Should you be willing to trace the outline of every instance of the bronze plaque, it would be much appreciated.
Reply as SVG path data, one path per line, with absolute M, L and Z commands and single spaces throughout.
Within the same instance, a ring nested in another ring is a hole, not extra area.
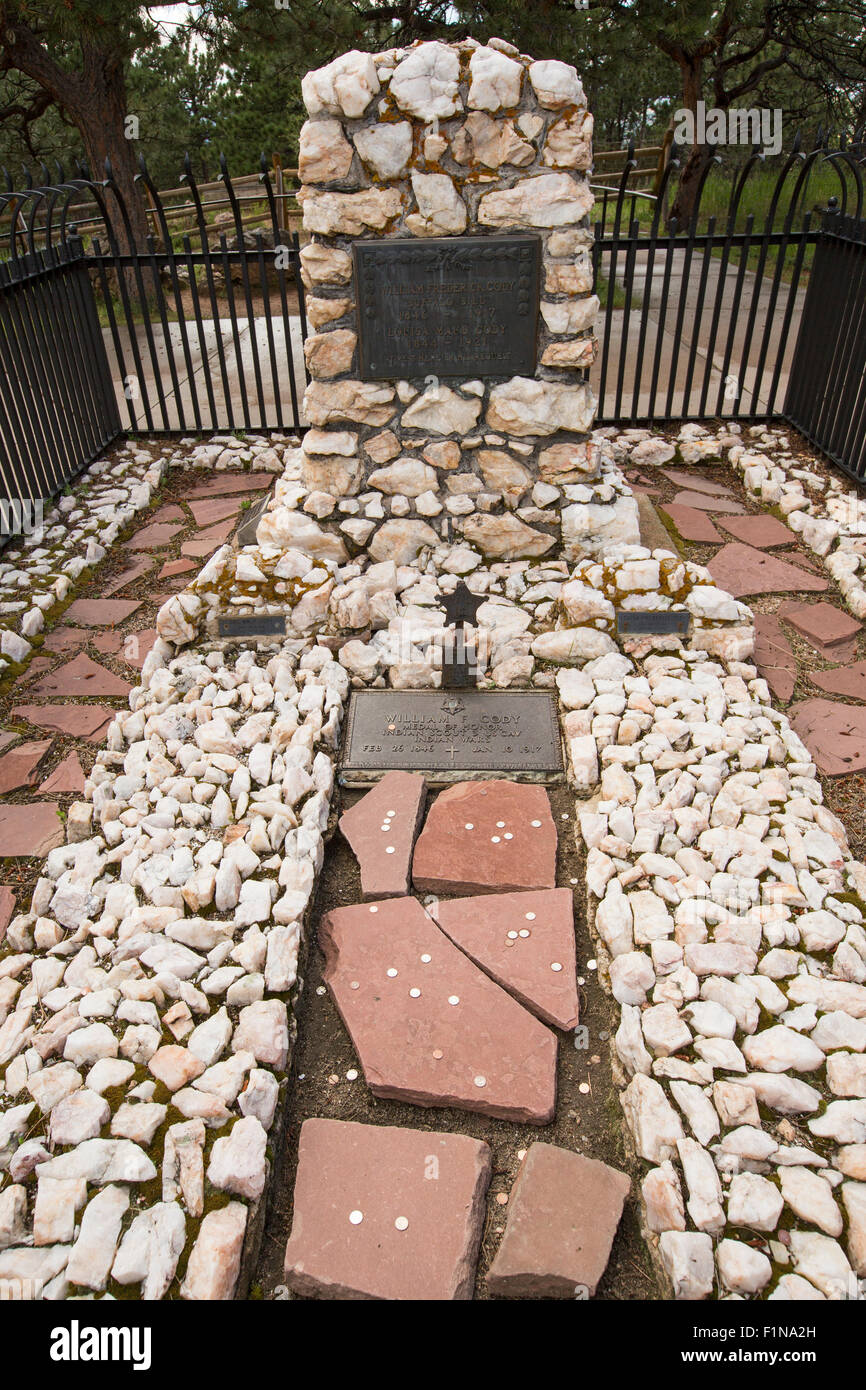
M 242 638 L 260 636 L 285 636 L 287 632 L 287 615 L 262 615 L 245 616 L 220 616 L 217 620 L 217 635 L 221 638 Z
M 630 636 L 649 635 L 688 635 L 690 623 L 690 614 L 687 609 L 653 611 L 616 609 L 617 634 Z
M 542 240 L 535 234 L 507 236 L 356 241 L 353 248 L 360 345 L 360 375 L 364 380 L 408 378 L 423 376 L 454 377 L 534 375 L 536 364 Z
M 341 772 L 378 772 L 395 769 L 426 772 L 553 773 L 562 772 L 562 749 L 555 698 L 544 691 L 485 692 L 476 690 L 435 690 L 411 692 L 382 690 L 365 690 L 352 693 L 347 717 Z

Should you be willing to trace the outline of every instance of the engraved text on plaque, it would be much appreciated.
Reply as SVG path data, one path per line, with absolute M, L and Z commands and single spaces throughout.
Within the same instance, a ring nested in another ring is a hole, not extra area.
M 540 237 L 529 235 L 356 241 L 353 248 L 358 309 L 361 377 L 366 380 L 425 376 L 454 377 L 534 375 L 536 363 L 541 247 Z

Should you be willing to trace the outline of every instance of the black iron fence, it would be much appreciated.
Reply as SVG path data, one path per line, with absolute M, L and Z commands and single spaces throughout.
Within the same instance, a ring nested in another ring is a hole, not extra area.
M 0 462 L 0 501 L 51 496 L 122 433 L 303 429 L 305 308 L 292 196 L 264 161 L 256 190 L 244 179 L 236 190 L 222 162 L 220 199 L 204 197 L 187 165 L 182 208 L 164 204 L 142 162 L 136 210 L 127 205 L 111 173 L 97 183 L 80 167 L 73 178 L 43 170 L 41 186 L 0 194 Z M 719 156 L 704 164 L 688 216 L 676 216 L 681 153 L 672 146 L 649 190 L 633 150 L 624 151 L 618 177 L 606 165 L 594 174 L 594 274 L 602 305 L 598 328 L 601 350 L 589 374 L 599 399 L 599 422 L 621 426 L 721 418 L 791 420 L 848 472 L 862 475 L 866 414 L 863 381 L 866 260 L 862 238 L 850 229 L 863 216 L 863 144 L 832 150 L 821 138 L 808 154 L 796 147 L 775 164 L 754 148 L 727 174 Z M 243 211 L 255 201 L 254 226 Z
M 841 469 L 858 480 L 866 477 L 866 221 L 836 213 L 824 218 L 807 291 L 785 405 L 785 418 Z
M 275 186 L 264 160 L 257 191 L 239 196 L 222 162 L 223 200 L 203 199 L 189 166 L 182 179 L 187 195 L 185 227 L 179 229 L 141 162 L 139 209 L 129 208 L 108 167 L 106 180 L 94 182 L 81 167 L 71 179 L 60 168 L 53 184 L 44 169 L 42 185 L 0 195 L 0 366 L 7 378 L 0 402 L 0 498 L 48 497 L 90 463 L 120 433 L 295 430 L 301 427 L 301 405 L 306 378 L 303 350 L 306 322 L 297 233 L 287 229 L 287 194 Z M 266 208 L 265 225 L 250 227 L 243 208 L 252 201 Z M 135 236 L 133 213 L 146 217 L 149 234 Z
M 120 417 L 111 387 L 107 358 L 82 246 L 74 236 L 61 246 L 29 251 L 0 265 L 0 370 L 4 379 L 0 396 L 0 512 L 3 536 L 18 533 L 34 515 L 24 504 L 48 498 L 97 457 L 120 432 Z
M 617 186 L 596 184 L 594 263 L 596 286 L 603 303 L 598 329 L 601 350 L 589 376 L 598 395 L 600 424 L 635 425 L 721 418 L 756 421 L 783 415 L 812 258 L 821 234 L 821 212 L 828 207 L 859 216 L 863 204 L 862 145 L 831 150 L 821 138 L 808 154 L 796 142 L 792 153 L 773 166 L 757 148 L 727 176 L 720 155 L 706 161 L 697 181 L 693 206 L 686 217 L 673 216 L 682 157 L 675 146 L 655 195 L 633 187 L 631 175 L 638 162 L 628 150 Z
M 139 251 L 124 251 L 132 240 L 122 196 L 110 179 L 104 187 L 90 186 L 103 211 L 104 231 L 93 236 L 89 249 L 97 300 L 106 331 L 109 360 L 128 429 L 151 433 L 224 429 L 263 430 L 299 429 L 306 374 L 303 352 L 306 324 L 297 235 L 282 225 L 269 170 L 263 161 L 261 180 L 270 210 L 271 226 L 252 231 L 244 226 L 241 204 L 223 161 L 222 179 L 231 211 L 231 223 L 210 221 L 189 167 L 184 177 L 194 212 L 195 232 L 171 233 L 163 204 L 143 165 L 140 178 L 160 233 L 148 235 Z M 112 192 L 123 222 L 111 217 L 107 193 Z

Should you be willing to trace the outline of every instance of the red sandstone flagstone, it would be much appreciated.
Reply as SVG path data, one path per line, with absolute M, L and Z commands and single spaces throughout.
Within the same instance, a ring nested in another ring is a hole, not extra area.
M 759 549 L 763 549 L 795 543 L 798 537 L 793 532 L 775 517 L 769 514 L 727 518 L 719 517 L 719 525 L 738 540 Z
M 861 660 L 851 665 L 833 670 L 812 671 L 808 673 L 811 683 L 831 694 L 858 700 L 866 701 L 866 660 Z
M 653 496 L 661 495 L 661 490 L 657 485 L 657 479 L 645 475 L 635 470 L 626 470 L 625 476 L 633 491 L 645 492 Z
M 204 558 L 210 555 L 231 536 L 236 524 L 234 518 L 208 530 L 201 532 L 195 539 L 187 541 L 180 547 L 182 555 L 197 558 Z
M 145 660 L 154 646 L 158 635 L 155 629 L 147 628 L 126 635 L 121 654 L 124 661 L 139 672 L 142 668 Z
M 840 776 L 866 768 L 866 709 L 820 698 L 814 698 L 791 705 L 789 713 L 792 725 L 807 747 L 820 772 L 827 776 Z
M 441 792 L 432 806 L 416 846 L 413 861 L 413 881 L 418 892 L 478 893 L 555 887 L 557 836 L 546 791 L 540 786 L 495 780 L 459 783 Z
M 109 629 L 105 631 L 94 633 L 90 639 L 90 645 L 104 655 L 118 656 L 126 639 L 126 635 L 121 631 L 114 629 Z
M 0 731 L 0 751 L 11 743 L 15 742 L 18 734 Z
M 10 793 L 21 788 L 33 786 L 37 779 L 36 770 L 39 764 L 52 746 L 52 739 L 42 741 L 24 742 L 0 756 L 0 794 Z M 0 847 L 0 856 L 2 856 L 2 847 Z
M 31 679 L 52 669 L 56 664 L 56 658 L 52 656 L 38 656 L 30 661 L 27 668 L 27 679 Z
M 715 496 L 733 496 L 730 489 L 723 484 L 683 470 L 664 468 L 660 470 L 663 476 L 676 486 Z
M 104 734 L 116 711 L 109 707 L 97 705 L 83 705 L 71 703 L 63 705 L 24 705 L 13 707 L 11 718 L 19 718 L 40 727 L 82 738 L 94 743 L 101 743 Z
M 86 632 L 78 629 L 61 626 L 48 633 L 43 644 L 43 648 L 50 652 L 58 654 L 71 654 L 79 650 L 87 643 L 90 635 Z M 32 662 L 30 670 L 34 669 Z
M 450 939 L 492 978 L 545 1022 L 567 1031 L 578 1024 L 579 1008 L 576 978 L 576 958 L 572 893 L 568 888 L 488 895 L 440 900 L 428 910 Z
M 0 944 L 2 944 L 6 934 L 8 926 L 14 914 L 16 902 L 16 898 L 12 889 L 6 886 L 0 886 Z
M 821 568 L 818 561 L 800 551 L 789 550 L 784 553 L 783 558 L 814 573 L 819 573 Z
M 198 566 L 191 560 L 179 559 L 165 562 L 158 573 L 158 578 L 163 579 L 187 573 L 192 570 L 197 570 Z
M 711 518 L 704 512 L 691 507 L 669 503 L 660 508 L 673 522 L 680 536 L 685 540 L 697 543 L 722 543 L 723 537 L 716 528 Z
M 166 503 L 150 516 L 149 521 L 152 523 L 167 523 L 178 522 L 184 525 L 188 524 L 188 519 L 185 512 L 179 505 L 171 503 Z
M 422 775 L 392 770 L 386 774 L 376 786 L 340 817 L 339 827 L 359 863 L 363 896 L 368 898 L 404 895 L 409 892 L 412 853 L 425 805 L 427 786 Z
M 707 566 L 717 585 L 738 598 L 748 595 L 807 591 L 824 592 L 828 587 L 827 580 L 811 575 L 781 559 L 739 542 L 731 542 L 723 547 L 709 562 Z
M 190 505 L 190 499 L 209 498 L 264 490 L 272 487 L 277 475 L 265 472 L 234 473 L 227 472 L 222 474 L 217 473 L 211 478 L 190 491 L 186 500 Z
M 180 524 L 155 523 L 144 527 L 125 543 L 126 548 L 136 551 L 147 551 L 163 548 L 170 544 L 180 530 L 184 529 Z
M 524 1123 L 547 1124 L 555 1111 L 557 1042 L 554 1034 L 496 984 L 456 948 L 413 897 L 342 907 L 327 914 L 318 925 L 319 943 L 326 957 L 325 979 L 360 1058 L 368 1085 L 376 1096 L 427 1106 L 451 1106 Z
M 139 560 L 129 568 L 125 570 L 112 581 L 106 584 L 102 591 L 104 597 L 109 598 L 118 593 L 140 578 L 150 570 L 154 563 L 154 559 L 145 557 Z
M 84 791 L 85 783 L 85 775 L 79 759 L 77 753 L 73 752 L 63 759 L 54 770 L 38 788 L 40 794 L 80 793 Z
M 135 669 L 141 670 L 145 659 L 155 643 L 157 636 L 156 630 L 148 628 L 125 633 L 113 630 L 95 634 L 91 644 L 104 654 L 116 656 Z
M 141 607 L 140 601 L 109 599 L 78 599 L 71 604 L 64 615 L 70 622 L 90 627 L 107 627 L 123 623 Z
M 862 628 L 862 624 L 831 602 L 812 603 L 787 603 L 780 606 L 779 615 L 792 625 L 811 644 L 823 653 L 831 653 L 841 647 L 847 648 Z
M 486 1279 L 490 1294 L 514 1298 L 545 1297 L 574 1298 L 580 1290 L 593 1297 L 609 1260 L 611 1249 L 631 1183 L 627 1175 L 599 1161 L 547 1143 L 531 1143 L 512 1190 L 505 1232 Z
M 684 491 L 676 494 L 672 500 L 675 505 L 689 506 L 696 509 L 714 513 L 745 514 L 745 508 L 739 503 L 732 499 L 702 493 L 695 491 Z
M 200 527 L 206 527 L 230 518 L 236 518 L 244 500 L 240 496 L 225 498 L 208 499 L 197 501 L 190 501 L 189 505 L 196 523 Z
M 439 1301 L 472 1299 L 478 1252 L 484 1223 L 485 1197 L 492 1170 L 491 1150 L 485 1142 L 456 1134 L 315 1118 L 306 1120 L 301 1128 L 293 1204 L 293 1224 L 285 1259 L 286 1281 L 295 1292 L 322 1298 Z
M 31 802 L 24 805 L 0 804 L 0 857 L 44 857 L 53 849 L 64 843 L 65 837 L 63 827 L 58 815 L 59 809 L 57 802 Z
M 132 688 L 128 683 L 91 659 L 85 653 L 81 653 L 39 681 L 32 689 L 34 695 L 78 697 L 85 696 L 127 696 Z
M 774 694 L 785 703 L 793 696 L 798 670 L 793 650 L 777 617 L 771 614 L 754 613 L 755 647 L 754 659 L 760 674 L 766 680 Z

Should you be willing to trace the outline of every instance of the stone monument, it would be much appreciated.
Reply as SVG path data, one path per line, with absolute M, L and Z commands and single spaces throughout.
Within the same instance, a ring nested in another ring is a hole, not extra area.
M 634 499 L 604 489 L 601 443 L 589 439 L 595 406 L 586 376 L 595 351 L 589 211 L 592 120 L 576 70 L 562 61 L 534 61 L 501 40 L 432 41 L 374 54 L 349 51 L 302 81 L 309 118 L 301 130 L 299 159 L 304 227 L 311 239 L 300 252 L 311 334 L 304 347 L 311 380 L 304 401 L 310 428 L 302 441 L 302 485 L 342 501 L 376 489 L 389 509 L 374 520 L 334 517 L 319 553 L 338 559 L 364 546 L 374 559 L 409 563 L 425 548 L 461 537 L 491 560 L 557 554 L 576 559 L 613 540 L 638 540 Z M 259 543 L 307 548 L 312 523 L 276 505 L 259 525 Z

